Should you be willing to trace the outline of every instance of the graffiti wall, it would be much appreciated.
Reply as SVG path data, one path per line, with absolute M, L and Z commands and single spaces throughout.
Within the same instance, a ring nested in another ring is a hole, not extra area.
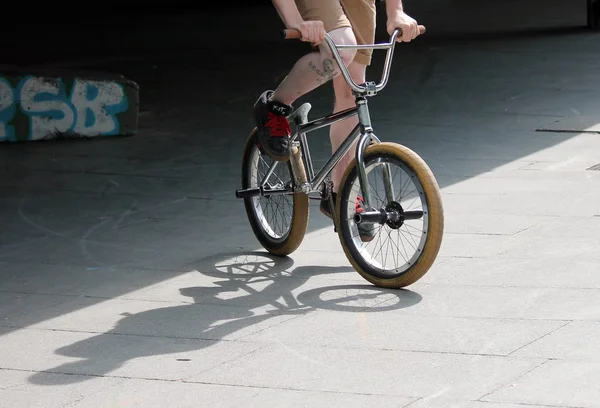
M 68 79 L 31 76 L 17 78 L 0 76 L 0 142 L 25 141 L 52 139 L 62 137 L 90 137 L 134 134 L 136 130 L 138 104 L 137 85 L 112 81 L 74 78 Z

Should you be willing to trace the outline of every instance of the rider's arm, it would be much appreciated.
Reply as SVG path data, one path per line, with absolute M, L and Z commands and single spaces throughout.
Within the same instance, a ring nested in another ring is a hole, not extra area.
M 272 0 L 273 3 L 281 19 L 287 28 L 294 28 L 298 29 L 303 22 L 303 20 L 294 0 Z
M 397 28 L 402 29 L 402 34 L 398 37 L 398 41 L 411 41 L 419 35 L 419 28 L 417 22 L 411 17 L 404 12 L 402 0 L 386 0 L 387 28 L 388 33 L 390 34 Z
M 386 10 L 388 18 L 392 17 L 399 13 L 403 13 L 403 7 L 402 0 L 386 0 Z
M 272 0 L 273 3 L 282 21 L 288 29 L 296 29 L 300 31 L 302 35 L 302 40 L 318 44 L 323 41 L 325 34 L 324 26 L 322 21 L 304 21 L 296 5 L 295 0 Z

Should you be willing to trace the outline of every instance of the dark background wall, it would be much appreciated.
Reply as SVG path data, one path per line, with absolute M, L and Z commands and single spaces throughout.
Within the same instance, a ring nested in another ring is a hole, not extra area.
M 269 0 L 184 2 L 175 0 L 156 4 L 112 1 L 97 3 L 82 3 L 79 9 L 62 3 L 51 7 L 37 8 L 28 3 L 12 3 L 10 13 L 5 13 L 0 29 L 3 35 L 0 41 L 0 64 L 40 62 L 67 57 L 91 55 L 122 49 L 138 50 L 166 46 L 178 47 L 185 43 L 213 41 L 228 41 L 241 35 L 247 37 L 260 30 L 279 30 L 281 24 Z M 405 6 L 409 13 L 428 26 L 429 36 L 488 35 L 492 32 L 505 33 L 523 30 L 550 29 L 560 29 L 586 26 L 586 0 L 405 0 Z M 451 4 L 451 13 L 440 14 L 435 11 L 442 4 Z M 573 3 L 579 4 L 580 13 L 573 13 Z M 454 20 L 453 29 L 448 28 L 447 20 Z M 148 36 L 148 28 L 157 34 Z M 230 14 L 221 12 L 226 8 L 230 8 Z M 145 38 L 135 38 L 143 31 Z

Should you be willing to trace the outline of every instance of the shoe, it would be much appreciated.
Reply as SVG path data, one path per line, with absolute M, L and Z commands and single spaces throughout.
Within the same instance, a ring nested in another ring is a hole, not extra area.
M 254 115 L 257 127 L 257 131 L 259 143 L 266 154 L 276 161 L 285 161 L 289 160 L 290 154 L 290 144 L 291 130 L 290 125 L 286 117 L 292 113 L 293 107 L 279 102 L 270 100 L 273 91 L 265 91 L 259 98 L 254 106 Z
M 328 198 L 327 199 L 321 200 L 320 207 L 320 209 L 321 213 L 329 218 L 333 219 L 332 212 Z M 332 194 L 334 205 L 337 198 L 337 193 L 330 193 Z
M 375 229 L 373 223 L 362 223 L 357 225 L 358 230 L 361 241 L 365 242 L 369 242 L 373 240 L 375 236 Z M 364 205 L 364 200 L 361 195 L 357 196 L 355 209 L 356 213 L 364 212 L 363 203 Z
M 361 241 L 365 242 L 369 242 L 373 240 L 375 235 L 375 229 L 372 223 L 366 224 L 362 223 L 357 226 L 361 240 Z M 329 200 L 321 200 L 320 207 L 321 213 L 330 218 L 332 218 L 332 212 L 329 204 Z M 364 199 L 359 195 L 358 197 L 357 195 L 356 206 L 355 208 L 357 213 L 364 212 L 364 206 L 363 208 Z M 333 197 L 334 205 L 337 198 L 337 193 L 332 193 Z

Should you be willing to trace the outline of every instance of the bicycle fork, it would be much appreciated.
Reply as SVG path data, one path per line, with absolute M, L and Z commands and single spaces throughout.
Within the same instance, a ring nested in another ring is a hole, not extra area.
M 357 102 L 359 123 L 361 127 L 361 135 L 356 148 L 356 154 L 358 177 L 361 188 L 362 196 L 364 200 L 364 204 L 367 209 L 371 209 L 371 200 L 364 159 L 364 155 L 367 148 L 371 143 L 380 143 L 380 140 L 374 134 L 372 126 L 366 98 L 358 98 Z M 383 174 L 384 186 L 386 194 L 386 199 L 388 203 L 394 200 L 395 197 L 393 189 L 390 169 L 387 163 L 383 165 Z
M 369 144 L 374 143 L 380 143 L 379 139 L 374 135 L 367 105 L 366 98 L 359 98 L 357 100 L 359 123 L 361 130 L 356 152 L 357 170 L 361 191 L 363 195 L 365 211 L 354 215 L 354 220 L 356 224 L 367 223 L 373 223 L 384 224 L 390 221 L 395 223 L 399 220 L 420 219 L 423 215 L 423 211 L 409 211 L 405 212 L 397 201 L 392 183 L 392 177 L 389 163 L 380 163 L 386 196 L 385 208 L 380 209 L 374 208 L 371 204 L 371 198 L 365 165 L 364 155 Z

